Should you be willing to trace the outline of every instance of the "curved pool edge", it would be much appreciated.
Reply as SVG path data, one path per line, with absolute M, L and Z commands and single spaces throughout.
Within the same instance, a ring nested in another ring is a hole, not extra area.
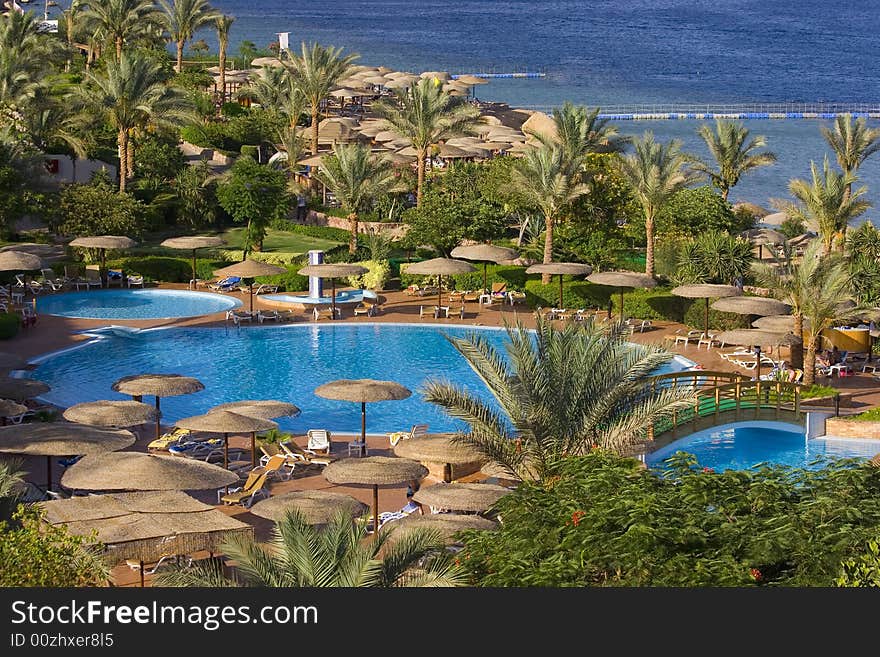
M 159 321 L 184 320 L 198 318 L 226 312 L 243 306 L 244 302 L 237 297 L 206 291 L 155 287 L 157 288 L 135 289 L 126 288 L 89 291 L 68 291 L 41 297 L 43 308 L 37 307 L 38 312 L 45 315 L 64 319 L 92 321 Z M 222 299 L 226 302 L 226 307 L 188 314 L 139 316 L 131 317 L 105 317 L 64 313 L 44 310 L 46 302 L 50 304 L 65 297 L 70 298 L 74 295 L 82 299 L 94 298 L 102 294 L 117 295 L 121 293 L 130 294 L 135 297 L 141 295 L 146 297 L 155 296 L 170 298 L 179 297 L 199 298 L 208 301 L 218 301 Z

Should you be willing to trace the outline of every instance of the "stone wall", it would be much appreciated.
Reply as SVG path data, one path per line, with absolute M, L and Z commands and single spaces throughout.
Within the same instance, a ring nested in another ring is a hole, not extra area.
M 368 222 L 360 221 L 358 229 L 359 234 L 368 234 L 374 232 L 381 232 L 389 234 L 392 239 L 399 239 L 403 237 L 408 229 L 408 224 L 389 222 Z M 309 211 L 305 223 L 307 225 L 326 226 L 346 230 L 350 230 L 349 221 L 345 218 L 314 211 Z
M 875 439 L 880 441 L 880 422 L 874 421 L 859 421 L 841 417 L 834 417 L 826 419 L 826 435 L 847 438 L 870 439 Z M 880 442 L 878 442 L 878 452 L 880 452 Z

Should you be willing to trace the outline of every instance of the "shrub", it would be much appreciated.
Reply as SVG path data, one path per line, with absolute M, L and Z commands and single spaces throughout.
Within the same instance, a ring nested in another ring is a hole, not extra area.
M 880 421 L 880 408 L 875 408 L 870 410 L 869 410 L 850 417 L 849 419 L 857 421 L 869 421 L 873 422 Z M 829 390 L 829 394 L 835 394 L 838 390 L 831 388 Z
M 507 282 L 508 289 L 525 289 L 527 276 L 523 267 L 507 265 L 498 265 L 490 264 L 487 268 L 487 284 L 490 288 L 493 283 L 500 282 Z M 475 290 L 483 287 L 483 269 L 481 263 L 473 263 L 477 271 L 466 274 L 456 275 L 452 277 L 455 289 L 464 290 Z M 399 268 L 399 275 L 404 286 L 423 282 L 425 276 L 406 274 L 407 262 L 392 261 L 392 270 L 396 263 Z
M 259 146 L 246 144 L 242 145 L 240 149 L 241 155 L 249 157 L 257 161 L 259 157 Z
M 135 273 L 143 276 L 146 280 L 176 283 L 186 283 L 192 278 L 192 265 L 190 259 L 165 256 L 132 256 L 108 261 L 108 267 L 123 270 L 128 273 Z M 214 279 L 213 270 L 223 265 L 211 260 L 197 259 L 196 264 L 197 276 L 202 279 Z
M 356 263 L 368 268 L 369 272 L 359 276 L 351 276 L 346 279 L 347 283 L 352 287 L 361 289 L 378 290 L 384 289 L 386 283 L 390 276 L 390 267 L 387 260 L 370 260 Z
M 279 291 L 292 292 L 297 292 L 309 290 L 308 277 L 298 274 L 297 270 L 301 268 L 300 264 L 293 267 L 289 267 L 287 273 L 270 276 L 259 277 L 255 279 L 255 283 L 260 283 L 279 286 Z
M 17 334 L 21 325 L 21 318 L 19 315 L 12 313 L 0 313 L 0 340 L 10 339 Z
M 249 259 L 257 260 L 271 264 L 282 266 L 287 266 L 303 261 L 302 254 L 279 252 L 250 251 L 248 254 Z M 221 249 L 217 251 L 218 257 L 227 262 L 240 262 L 243 258 L 243 251 L 240 249 Z

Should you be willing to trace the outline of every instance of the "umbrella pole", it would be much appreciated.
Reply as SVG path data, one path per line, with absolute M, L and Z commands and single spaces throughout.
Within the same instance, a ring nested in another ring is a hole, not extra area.
M 373 484 L 373 509 L 374 531 L 374 536 L 376 540 L 378 539 L 379 523 L 378 498 L 378 484 Z
M 439 309 L 442 305 L 442 293 L 443 275 L 439 275 L 438 278 L 438 318 L 439 316 Z
M 140 561 L 139 563 L 140 567 L 139 569 L 140 573 L 140 587 L 143 588 L 145 587 L 144 563 L 144 562 L 145 561 L 141 560 Z
M 47 456 L 47 462 L 46 460 L 47 466 L 47 491 L 52 491 L 52 456 Z
M 192 289 L 196 289 L 197 285 L 196 280 L 197 280 L 196 271 L 196 249 L 192 249 Z
M 251 461 L 252 467 L 255 467 L 256 460 L 255 449 L 256 436 L 256 432 L 251 432 L 251 457 L 252 457 Z
M 484 262 L 483 275 L 483 283 L 484 287 L 482 291 L 487 292 L 489 291 L 487 285 L 487 264 L 488 263 Z
M 366 402 L 362 402 L 361 425 L 361 444 L 360 448 L 361 452 L 361 456 L 364 456 L 366 451 Z
M 253 315 L 253 281 L 251 278 L 251 282 L 249 285 L 249 300 L 250 314 Z
M 157 395 L 155 398 L 155 407 L 157 412 L 156 423 L 156 433 L 155 438 L 159 440 L 161 433 L 161 424 L 160 401 L 160 397 Z
M 224 469 L 228 469 L 229 460 L 228 455 L 229 457 L 228 448 L 228 438 L 229 434 L 224 432 Z
M 620 287 L 620 321 L 624 321 L 624 288 Z
M 443 476 L 444 482 L 449 483 L 452 481 L 452 466 L 448 463 L 444 463 L 444 472 Z
M 331 320 L 336 320 L 336 305 L 335 278 L 331 278 Z
M 705 300 L 705 331 L 708 338 L 709 331 L 709 300 L 708 296 Z
M 102 283 L 103 287 L 108 287 L 108 276 L 106 268 L 106 249 L 101 248 L 101 268 L 100 275 L 102 279 Z
M 558 306 L 560 309 L 564 308 L 563 299 L 563 277 L 560 273 L 559 278 L 559 299 Z
M 756 367 L 756 381 L 760 381 L 761 369 L 761 348 L 759 344 L 756 348 L 756 360 L 757 358 Z M 760 398 L 757 401 L 758 405 L 760 402 Z

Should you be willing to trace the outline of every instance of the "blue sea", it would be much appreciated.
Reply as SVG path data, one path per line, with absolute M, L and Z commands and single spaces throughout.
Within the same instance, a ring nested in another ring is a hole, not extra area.
M 361 55 L 361 63 L 414 71 L 445 70 L 452 72 L 545 72 L 547 78 L 530 80 L 496 80 L 477 89 L 479 98 L 506 102 L 513 106 L 546 110 L 569 100 L 581 104 L 604 106 L 637 103 L 682 103 L 819 102 L 878 103 L 880 95 L 880 2 L 861 0 L 839 3 L 816 0 L 662 0 L 527 0 L 345 0 L 298 2 L 283 0 L 214 0 L 214 5 L 235 17 L 232 51 L 243 38 L 263 47 L 276 40 L 278 32 L 289 32 L 292 47 L 304 40 L 331 44 Z M 780 162 L 743 179 L 731 194 L 732 200 L 746 200 L 766 205 L 769 198 L 786 198 L 788 179 L 808 176 L 810 159 L 820 161 L 827 150 L 819 130 L 820 120 L 756 120 L 747 122 L 753 133 L 766 135 Z M 696 120 L 620 123 L 621 130 L 632 135 L 651 129 L 661 138 L 680 138 L 691 152 L 704 154 Z M 872 200 L 880 202 L 880 154 L 863 166 L 860 174 Z M 880 217 L 880 211 L 872 210 L 869 216 Z

